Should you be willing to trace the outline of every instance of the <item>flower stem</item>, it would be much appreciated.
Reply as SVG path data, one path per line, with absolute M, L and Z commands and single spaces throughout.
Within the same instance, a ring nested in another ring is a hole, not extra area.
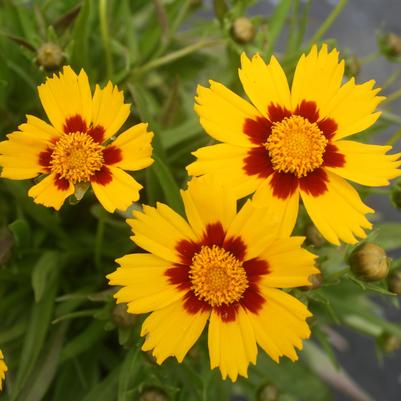
M 108 26 L 107 13 L 107 0 L 100 0 L 99 5 L 99 15 L 101 35 L 105 54 L 106 64 L 107 76 L 110 80 L 113 75 L 113 66 L 111 50 L 110 45 L 110 39 Z

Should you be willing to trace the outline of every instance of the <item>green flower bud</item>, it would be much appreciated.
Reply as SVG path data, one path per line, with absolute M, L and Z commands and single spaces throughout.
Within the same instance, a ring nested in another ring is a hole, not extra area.
M 242 43 L 247 43 L 253 40 L 255 36 L 256 32 L 255 28 L 253 24 L 249 18 L 245 17 L 240 17 L 235 19 L 232 26 L 232 35 L 235 41 Z
M 323 277 L 321 273 L 317 273 L 319 274 L 316 274 L 309 276 L 309 279 L 310 285 L 299 287 L 302 289 L 300 290 L 307 291 L 314 290 L 320 288 L 321 284 L 323 280 Z
M 161 389 L 156 387 L 150 387 L 142 391 L 140 396 L 139 401 L 168 401 L 168 397 L 166 393 Z
M 361 64 L 358 58 L 355 54 L 350 54 L 349 56 L 345 58 L 345 72 L 344 70 L 345 75 L 349 78 L 356 77 L 358 76 L 361 70 Z
M 392 271 L 387 279 L 388 285 L 389 290 L 394 293 L 400 295 L 401 295 L 401 269 L 397 269 L 393 271 Z
M 386 34 L 381 33 L 378 37 L 378 41 L 379 47 L 383 55 L 384 55 L 390 60 L 398 57 L 401 53 L 401 37 L 394 33 L 384 33 Z
M 357 278 L 368 282 L 381 280 L 387 277 L 389 270 L 389 260 L 383 248 L 373 243 L 363 243 L 353 251 L 349 259 L 349 263 L 351 270 Z
M 279 394 L 277 387 L 273 384 L 267 384 L 262 387 L 258 393 L 257 400 L 260 401 L 274 401 L 278 400 Z
M 401 347 L 401 340 L 397 337 L 391 334 L 387 333 L 383 333 L 377 340 L 377 342 L 380 348 L 383 352 L 388 353 L 392 353 Z
M 306 228 L 305 231 L 306 239 L 306 243 L 314 246 L 317 248 L 321 247 L 327 243 L 325 239 L 318 230 L 313 224 L 309 224 Z
M 125 304 L 116 304 L 112 311 L 112 319 L 116 326 L 123 328 L 126 328 L 133 327 L 135 323 L 136 317 L 135 315 L 128 312 L 127 309 L 127 305 Z
M 43 43 L 37 50 L 37 54 L 36 59 L 38 64 L 47 70 L 54 70 L 60 68 L 64 60 L 64 55 L 62 49 L 56 44 L 49 42 L 47 43 Z

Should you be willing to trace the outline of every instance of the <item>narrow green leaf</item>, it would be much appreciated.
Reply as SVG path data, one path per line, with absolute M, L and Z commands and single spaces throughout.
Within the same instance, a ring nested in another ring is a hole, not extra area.
M 92 388 L 90 392 L 84 397 L 82 401 L 112 401 L 116 400 L 116 392 L 118 379 L 120 372 L 120 366 L 111 372 L 104 380 Z
M 41 256 L 33 268 L 32 275 L 32 286 L 34 291 L 35 301 L 38 302 L 41 300 L 46 288 L 46 284 L 51 276 L 53 275 L 58 267 L 60 262 L 59 253 L 54 251 L 45 251 Z
M 89 45 L 90 23 L 90 18 L 92 2 L 91 0 L 85 0 L 79 12 L 79 14 L 75 21 L 73 29 L 72 42 L 73 46 L 71 51 L 70 60 L 71 65 L 77 68 L 84 67 L 88 67 L 88 62 L 87 58 Z
M 266 59 L 269 60 L 275 49 L 276 43 L 285 24 L 288 15 L 290 11 L 292 0 L 282 0 L 276 7 L 268 25 L 269 32 L 268 41 L 269 39 L 268 47 L 266 53 Z
M 14 237 L 17 247 L 21 249 L 29 247 L 31 240 L 31 231 L 29 225 L 25 219 L 17 219 L 12 223 L 8 226 Z
M 139 361 L 139 356 L 141 351 L 140 347 L 136 347 L 128 352 L 123 363 L 119 376 L 118 383 L 118 401 L 129 401 L 129 388 L 136 379 L 136 374 L 140 366 Z

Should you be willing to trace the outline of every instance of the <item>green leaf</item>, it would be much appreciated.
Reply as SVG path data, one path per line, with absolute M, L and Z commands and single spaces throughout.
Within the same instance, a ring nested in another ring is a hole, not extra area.
M 31 240 L 31 231 L 29 225 L 25 219 L 17 219 L 12 223 L 8 226 L 14 237 L 17 247 L 21 249 L 28 248 L 30 244 Z
M 139 356 L 141 352 L 140 347 L 136 347 L 128 352 L 123 363 L 119 376 L 118 383 L 118 401 L 130 401 L 129 392 L 129 387 L 132 385 L 136 378 L 136 373 L 140 367 L 139 360 Z
M 53 275 L 58 267 L 60 262 L 59 253 L 54 251 L 45 251 L 41 256 L 33 268 L 32 277 L 32 285 L 34 292 L 35 297 L 35 301 L 38 302 L 41 300 L 46 288 L 46 284 L 51 276 Z
M 25 384 L 27 379 L 36 363 L 43 346 L 49 326 L 51 321 L 57 289 L 57 276 L 55 275 L 48 281 L 46 287 L 46 296 L 42 298 L 39 302 L 33 304 L 30 316 L 30 320 L 25 337 L 15 381 L 12 400 L 16 400 L 22 388 Z
M 290 11 L 292 0 L 282 0 L 276 7 L 272 16 L 269 22 L 268 28 L 269 32 L 268 39 L 269 40 L 268 47 L 266 53 L 266 59 L 269 60 L 275 48 L 276 43 L 285 24 L 288 15 Z
M 115 369 L 101 382 L 92 388 L 90 392 L 84 397 L 82 401 L 112 401 L 116 400 L 117 383 L 119 376 L 121 367 Z

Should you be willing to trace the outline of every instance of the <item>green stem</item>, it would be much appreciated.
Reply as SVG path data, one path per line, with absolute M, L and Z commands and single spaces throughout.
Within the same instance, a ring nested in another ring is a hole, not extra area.
M 390 103 L 396 100 L 401 97 L 401 88 L 388 95 L 381 104 L 384 105 L 382 104 Z
M 102 213 L 99 218 L 97 226 L 95 242 L 94 251 L 94 259 L 95 265 L 98 270 L 101 270 L 101 252 L 103 243 L 105 224 L 105 219 L 103 213 Z
M 399 125 L 401 125 L 401 117 L 395 114 L 391 113 L 387 111 L 382 111 L 381 117 L 380 117 L 383 121 Z
M 336 6 L 326 19 L 321 25 L 312 38 L 310 42 L 313 44 L 319 41 L 331 26 L 347 4 L 348 0 L 340 0 Z
M 359 59 L 360 62 L 363 66 L 363 64 L 367 64 L 377 59 L 381 56 L 381 53 L 379 52 L 373 52 Z
M 396 132 L 386 143 L 387 146 L 391 146 L 395 144 L 401 137 L 401 130 L 400 130 Z
M 157 59 L 150 62 L 134 70 L 134 74 L 140 74 L 167 64 L 186 56 L 200 49 L 218 44 L 222 44 L 222 40 L 205 40 L 185 47 L 179 50 L 170 53 Z
M 107 0 L 100 0 L 99 5 L 99 15 L 101 35 L 104 49 L 105 53 L 106 65 L 107 75 L 110 80 L 113 75 L 113 66 L 111 50 L 110 45 L 110 39 L 108 26 L 107 15 Z

